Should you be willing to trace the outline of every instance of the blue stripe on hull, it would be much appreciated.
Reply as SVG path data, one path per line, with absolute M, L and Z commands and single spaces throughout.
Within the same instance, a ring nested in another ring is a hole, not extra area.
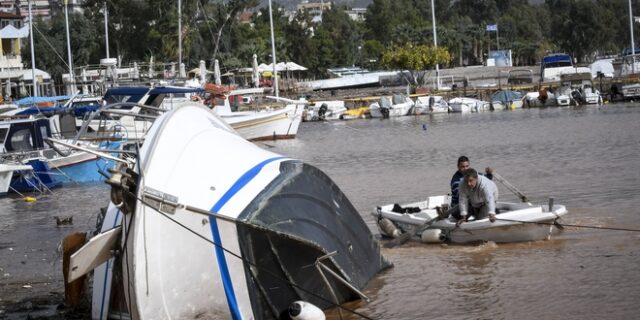
M 108 168 L 113 168 L 115 163 L 111 160 L 106 160 L 100 158 L 82 162 L 51 170 L 55 180 L 62 183 L 67 183 L 72 182 L 77 183 L 102 181 L 106 178 L 99 173 L 101 171 L 106 173 Z
M 214 243 L 216 244 L 215 249 L 216 256 L 224 288 L 230 311 L 234 320 L 242 319 L 233 287 L 228 267 L 222 246 L 219 229 L 217 224 L 217 220 L 214 216 L 209 218 Z M 209 212 L 218 213 L 223 206 L 238 192 L 254 178 L 255 178 L 263 167 L 269 163 L 283 158 L 285 157 L 275 157 L 266 160 L 258 164 L 249 170 L 238 179 L 231 187 L 218 201 Z

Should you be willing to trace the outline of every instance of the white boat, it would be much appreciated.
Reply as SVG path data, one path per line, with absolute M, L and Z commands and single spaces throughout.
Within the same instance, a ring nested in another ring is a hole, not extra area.
M 16 164 L 12 164 L 0 163 L 0 196 L 5 194 L 9 191 L 10 185 L 14 172 L 20 172 L 18 171 L 29 172 L 34 169 L 29 165 Z
M 511 110 L 518 109 L 523 107 L 523 99 L 524 97 L 522 93 L 518 91 L 508 90 L 500 90 L 493 94 L 491 98 L 491 110 L 494 111 L 506 110 L 507 109 Z
M 416 98 L 414 109 L 414 114 L 418 115 L 420 114 L 449 113 L 449 106 L 446 100 L 441 96 L 422 96 Z
M 214 112 L 240 134 L 241 136 L 250 141 L 258 141 L 282 139 L 291 139 L 296 137 L 299 126 L 302 120 L 302 116 L 306 102 L 274 97 L 273 98 L 277 100 L 286 101 L 287 105 L 283 108 L 271 108 L 271 107 L 249 111 L 232 111 L 229 102 L 229 97 L 240 94 L 237 92 L 247 92 L 247 90 L 239 91 L 230 91 L 225 99 L 214 107 Z M 250 89 L 254 91 L 258 90 L 263 93 L 263 89 Z
M 460 113 L 476 112 L 489 111 L 491 107 L 491 103 L 477 99 L 464 97 L 459 97 L 448 100 L 449 107 L 451 112 Z
M 375 102 L 369 106 L 370 114 L 372 118 L 385 118 L 403 116 L 410 114 L 414 104 L 413 100 L 406 96 L 401 94 L 396 94 L 391 97 L 387 96 L 384 96 L 380 98 L 379 102 Z
M 562 74 L 575 72 L 575 68 L 573 65 L 573 61 L 571 56 L 567 54 L 563 53 L 553 53 L 543 57 L 540 68 L 541 82 L 549 82 L 560 81 L 560 77 Z
M 339 120 L 347 109 L 343 100 L 328 100 L 324 101 L 316 101 L 313 106 L 309 106 L 305 111 L 303 117 L 303 121 L 310 121 L 333 120 Z
M 147 135 L 136 161 L 126 166 L 126 171 L 134 180 L 116 173 L 111 178 L 113 201 L 120 204 L 121 215 L 112 206 L 107 212 L 106 224 L 110 230 L 95 237 L 102 240 L 123 218 L 118 251 L 121 255 L 111 262 L 121 263 L 122 276 L 109 278 L 107 265 L 93 278 L 103 282 L 94 288 L 94 302 L 111 297 L 103 281 L 121 280 L 130 319 L 193 319 L 197 318 L 242 319 L 278 319 L 294 301 L 304 300 L 324 309 L 338 303 L 357 299 L 369 280 L 388 265 L 369 229 L 357 211 L 335 184 L 319 170 L 307 164 L 272 153 L 246 141 L 210 110 L 196 105 L 185 105 L 159 117 Z M 87 254 L 83 248 L 72 256 L 70 269 L 74 279 L 78 270 L 86 269 L 94 260 L 79 259 Z M 98 314 L 105 319 L 109 311 Z M 133 196 L 122 188 L 133 191 Z M 78 266 L 76 261 L 86 261 Z
M 551 205 L 551 211 L 548 205 L 533 205 L 526 203 L 520 203 L 498 202 L 496 207 L 498 211 L 495 222 L 490 222 L 488 218 L 475 221 L 473 218 L 457 227 L 455 220 L 449 217 L 439 220 L 436 208 L 450 203 L 450 196 L 433 196 L 424 201 L 402 205 L 401 208 L 416 208 L 414 213 L 401 213 L 393 211 L 394 204 L 385 205 L 375 209 L 372 213 L 375 217 L 389 219 L 397 226 L 406 230 L 425 225 L 432 221 L 428 226 L 427 231 L 422 237 L 426 241 L 441 241 L 445 240 L 454 243 L 464 243 L 480 241 L 492 241 L 497 243 L 544 240 L 549 239 L 557 227 L 554 222 L 566 214 L 568 209 L 563 205 Z
M 546 107 L 557 106 L 556 101 L 556 94 L 543 87 L 539 91 L 526 93 L 523 102 L 523 107 L 529 108 L 536 107 Z

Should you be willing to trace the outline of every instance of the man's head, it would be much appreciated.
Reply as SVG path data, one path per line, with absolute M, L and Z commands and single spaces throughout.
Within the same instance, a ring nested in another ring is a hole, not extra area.
M 478 174 L 476 170 L 472 168 L 468 168 L 464 173 L 464 182 L 470 189 L 474 189 L 476 187 L 478 180 Z
M 460 156 L 458 159 L 457 166 L 458 170 L 460 173 L 464 173 L 470 166 L 470 162 L 467 156 Z

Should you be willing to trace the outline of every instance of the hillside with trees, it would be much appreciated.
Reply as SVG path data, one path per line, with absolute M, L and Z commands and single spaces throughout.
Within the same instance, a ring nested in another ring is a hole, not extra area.
M 496 33 L 486 31 L 486 25 L 498 24 L 500 49 L 512 49 L 514 65 L 535 65 L 547 52 L 567 52 L 584 64 L 600 56 L 617 54 L 630 45 L 628 0 L 547 0 L 537 5 L 525 0 L 435 0 L 438 46 L 449 52 L 447 67 L 482 64 L 486 57 L 487 50 L 496 48 Z M 378 69 L 392 66 L 383 62 L 384 53 L 408 46 L 430 46 L 433 42 L 431 14 L 431 0 L 374 0 L 368 5 L 365 22 L 356 22 L 348 17 L 345 5 L 335 5 L 323 14 L 321 23 L 306 14 L 298 13 L 290 20 L 284 13 L 284 8 L 275 1 L 273 13 L 277 55 L 279 61 L 293 61 L 309 68 L 309 77 L 324 78 L 328 68 L 350 66 Z M 204 59 L 209 67 L 214 59 L 218 59 L 224 72 L 251 65 L 252 54 L 257 54 L 259 63 L 272 61 L 268 9 L 255 0 L 210 1 L 206 0 L 182 0 L 182 56 L 188 70 Z M 109 14 L 109 44 L 111 57 L 118 57 L 123 65 L 138 61 L 148 61 L 152 55 L 157 62 L 174 62 L 178 60 L 178 16 L 176 0 L 109 0 L 108 4 Z M 86 0 L 84 14 L 70 14 L 71 44 L 75 66 L 94 64 L 105 57 L 103 0 Z M 52 19 L 36 21 L 34 36 L 37 67 L 52 73 L 58 83 L 60 75 L 66 71 L 66 44 L 62 0 L 53 8 Z M 254 13 L 249 23 L 241 23 L 240 15 L 246 12 Z M 25 64 L 30 62 L 28 46 L 22 52 Z M 639 1 L 633 0 L 634 12 L 638 10 Z M 635 27 L 636 38 L 640 37 L 640 28 Z

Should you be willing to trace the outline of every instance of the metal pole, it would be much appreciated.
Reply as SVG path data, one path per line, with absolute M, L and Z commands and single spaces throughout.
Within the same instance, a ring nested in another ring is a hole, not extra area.
M 31 0 L 29 0 L 28 3 L 29 22 L 29 26 L 31 57 L 32 84 L 33 86 L 32 94 L 33 98 L 38 96 L 38 92 L 36 83 L 35 72 L 35 64 L 34 45 L 33 36 L 32 11 L 32 7 Z
M 109 49 L 109 45 L 108 26 L 108 16 L 107 1 L 105 1 L 104 4 L 104 19 L 105 37 L 106 57 L 106 58 L 110 58 Z
M 431 0 L 432 21 L 433 36 L 434 46 L 437 50 L 438 45 L 437 44 L 437 37 L 436 26 L 435 13 L 434 0 Z M 439 64 L 436 64 L 436 90 L 439 90 Z
M 178 0 L 178 47 L 179 63 L 179 67 L 182 63 L 182 37 L 181 28 L 182 30 L 181 23 L 181 0 Z
M 496 46 L 498 52 L 500 50 L 499 43 L 499 32 L 498 23 L 496 23 L 496 43 L 497 41 Z
M 69 78 L 71 91 L 69 94 L 74 95 L 76 90 L 75 85 L 75 77 L 73 71 L 73 65 L 71 52 L 70 41 L 70 37 L 68 17 L 68 0 L 64 0 L 65 10 L 65 18 L 66 28 L 67 46 L 68 56 Z
M 276 59 L 275 42 L 274 31 L 272 13 L 272 2 L 273 1 L 269 0 L 268 5 L 269 3 L 269 14 L 270 24 L 271 40 L 272 52 L 273 74 L 274 88 L 276 98 L 277 97 L 279 97 L 278 83 L 278 78 L 276 70 Z
M 631 0 L 628 1 L 629 7 L 629 21 L 630 25 L 631 43 L 632 66 L 632 74 L 635 74 L 635 50 L 634 39 L 633 24 L 632 5 Z

